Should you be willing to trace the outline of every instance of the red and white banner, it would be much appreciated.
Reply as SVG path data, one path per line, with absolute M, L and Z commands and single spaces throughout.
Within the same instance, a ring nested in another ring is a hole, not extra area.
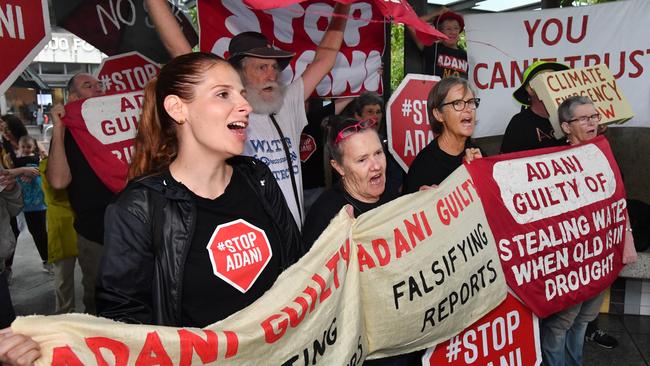
M 622 94 L 626 96 L 636 117 L 625 123 L 625 126 L 650 127 L 650 85 L 647 81 L 650 76 L 650 37 L 640 29 L 647 29 L 647 21 L 650 17 L 650 2 L 643 0 L 628 0 L 589 6 L 581 6 L 558 9 L 487 14 L 465 15 L 466 35 L 470 65 L 470 79 L 477 89 L 482 104 L 474 137 L 490 136 L 503 134 L 510 118 L 519 111 L 520 106 L 512 97 L 512 93 L 520 85 L 523 72 L 536 59 L 556 60 L 571 67 L 587 67 L 602 63 L 608 65 Z
M 489 207 L 487 218 L 494 233 L 502 266 L 509 286 L 536 315 L 544 317 L 593 297 L 601 292 L 616 279 L 621 268 L 627 217 L 625 191 L 618 168 L 606 139 L 601 136 L 588 143 L 575 147 L 563 147 L 508 154 L 476 160 L 466 166 L 477 185 L 477 190 L 485 207 Z
M 275 47 L 296 53 L 289 66 L 282 72 L 281 79 L 286 83 L 301 75 L 306 67 L 313 59 L 315 51 L 327 28 L 336 1 L 330 0 L 321 1 L 313 0 L 293 4 L 287 7 L 267 10 L 259 10 L 248 8 L 242 1 L 227 1 L 199 0 L 200 46 L 201 51 L 212 52 L 220 56 L 227 56 L 228 45 L 234 35 L 247 31 L 254 31 L 263 33 Z M 358 95 L 365 91 L 374 91 L 381 94 L 383 90 L 380 71 L 385 44 L 384 19 L 380 11 L 373 5 L 373 1 L 361 1 L 351 5 L 350 13 L 354 18 L 348 19 L 342 46 L 333 69 L 317 86 L 316 93 L 320 96 L 341 96 Z
M 387 124 L 389 150 L 404 171 L 408 172 L 410 166 L 419 152 L 431 142 L 435 137 L 430 125 L 427 103 L 428 95 L 430 91 L 440 79 L 438 76 L 415 74 L 407 74 L 389 99 L 387 106 L 387 114 L 386 118 Z
M 134 150 L 134 139 L 137 131 L 138 121 L 144 96 L 141 91 L 125 94 L 121 94 L 84 99 L 69 103 L 65 106 L 66 112 L 63 122 L 70 131 L 90 166 L 103 183 L 114 193 L 121 191 L 127 183 L 128 166 L 131 161 Z
M 4 0 L 0 5 L 0 50 L 4 50 L 0 64 L 0 96 L 5 92 L 32 61 L 51 38 L 48 5 L 47 0 Z
M 514 296 L 509 293 L 506 299 L 495 309 L 459 334 L 445 342 L 427 350 L 422 359 L 422 366 L 458 365 L 469 366 L 517 365 L 536 366 L 542 362 L 540 343 L 538 318 L 522 303 Z
M 103 60 L 100 66 L 95 73 L 95 77 L 103 83 L 107 95 L 112 94 L 132 92 L 136 91 L 143 90 L 148 82 L 156 76 L 160 70 L 160 66 L 155 62 L 135 51 L 113 56 Z

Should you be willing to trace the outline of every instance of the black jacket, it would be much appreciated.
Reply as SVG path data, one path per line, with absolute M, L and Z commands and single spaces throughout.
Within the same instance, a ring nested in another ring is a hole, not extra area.
M 96 296 L 98 315 L 129 323 L 139 323 L 172 326 L 181 326 L 182 287 L 185 261 L 193 236 L 197 210 L 189 190 L 166 183 L 164 174 L 145 177 L 130 183 L 115 203 L 109 205 L 106 212 L 104 250 L 97 286 Z M 286 203 L 282 192 L 267 166 L 261 162 L 249 157 L 236 157 L 228 160 L 232 167 L 243 175 L 256 193 L 266 212 L 275 224 L 284 249 L 280 254 L 281 269 L 286 269 L 298 259 L 305 251 L 300 239 L 300 234 Z

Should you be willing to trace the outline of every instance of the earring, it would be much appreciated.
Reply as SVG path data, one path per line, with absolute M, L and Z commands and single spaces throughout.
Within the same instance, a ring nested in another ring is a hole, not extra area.
M 184 119 L 180 121 L 174 121 L 179 125 L 183 125 L 186 121 L 186 119 Z

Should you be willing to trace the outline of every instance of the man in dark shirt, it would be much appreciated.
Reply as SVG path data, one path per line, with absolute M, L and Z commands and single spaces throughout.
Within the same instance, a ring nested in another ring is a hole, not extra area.
M 513 98 L 524 106 L 520 112 L 513 116 L 508 125 L 504 134 L 501 147 L 501 153 L 505 153 L 563 145 L 563 141 L 557 139 L 554 135 L 554 130 L 549 119 L 549 114 L 546 108 L 535 92 L 529 84 L 532 79 L 540 73 L 566 70 L 570 68 L 560 63 L 541 61 L 537 61 L 527 68 L 524 73 L 522 84 L 513 94 Z
M 96 314 L 94 294 L 95 284 L 103 247 L 104 223 L 104 212 L 107 206 L 113 198 L 113 194 L 101 181 L 92 169 L 80 150 L 79 146 L 61 120 L 65 114 L 65 109 L 61 104 L 52 108 L 53 132 L 50 148 L 50 152 L 46 170 L 46 176 L 53 189 L 67 189 L 71 206 L 75 214 L 74 228 L 77 232 L 78 259 L 82 272 L 82 283 L 84 290 L 83 300 L 86 313 Z M 67 86 L 69 102 L 91 97 L 101 96 L 105 93 L 102 84 L 93 76 L 83 73 L 79 73 L 72 77 Z

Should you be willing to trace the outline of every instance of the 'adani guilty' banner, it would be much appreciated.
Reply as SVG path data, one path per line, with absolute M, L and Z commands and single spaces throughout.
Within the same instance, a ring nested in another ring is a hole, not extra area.
M 529 309 L 541 318 L 598 294 L 615 279 L 620 269 L 626 221 L 625 196 L 618 169 L 605 138 L 574 147 L 560 147 L 480 159 L 460 167 L 437 188 L 407 195 L 353 219 L 341 210 L 304 258 L 281 274 L 272 288 L 254 303 L 225 319 L 202 329 L 125 324 L 81 314 L 21 317 L 12 324 L 12 331 L 32 336 L 43 352 L 37 365 L 144 364 L 186 365 L 195 364 L 360 365 L 363 360 L 405 353 L 451 341 L 443 347 L 445 358 L 462 357 L 462 362 L 482 364 L 483 356 L 478 356 L 479 334 L 482 353 L 509 360 L 539 359 L 537 349 L 522 344 L 537 344 L 535 326 L 526 312 L 509 310 L 483 318 L 506 299 L 506 282 Z M 213 260 L 219 277 L 244 289 L 249 285 L 228 271 L 228 257 Z M 214 235 L 217 241 L 230 236 L 228 227 Z
M 512 97 L 512 93 L 520 85 L 524 70 L 537 59 L 558 61 L 572 68 L 590 67 L 600 63 L 607 65 L 614 77 L 620 93 L 626 95 L 636 117 L 627 122 L 624 126 L 650 127 L 650 86 L 647 82 L 650 74 L 650 37 L 640 29 L 647 29 L 647 20 L 650 16 L 650 2 L 642 0 L 629 0 L 596 5 L 531 11 L 470 15 L 465 16 L 467 42 L 470 65 L 470 80 L 477 89 L 484 105 L 490 107 L 481 109 L 480 114 L 481 123 L 477 125 L 474 137 L 502 135 L 511 116 L 519 112 L 520 106 Z
M 489 208 L 486 214 L 496 240 L 500 258 L 508 285 L 537 316 L 544 317 L 593 297 L 600 293 L 614 281 L 622 267 L 622 257 L 627 219 L 625 193 L 620 174 L 606 138 L 600 136 L 588 143 L 572 148 L 554 148 L 509 154 L 476 160 L 466 166 L 475 181 L 484 206 Z
M 128 325 L 86 315 L 35 316 L 18 319 L 12 326 L 14 331 L 32 336 L 42 347 L 42 356 L 37 365 L 81 365 L 104 364 L 127 365 L 151 364 L 182 365 L 215 363 L 226 365 L 260 364 L 267 365 L 361 365 L 364 359 L 398 354 L 432 346 L 463 330 L 492 310 L 506 297 L 505 279 L 500 267 L 495 243 L 474 185 L 465 168 L 461 167 L 436 190 L 425 191 L 404 197 L 354 219 L 349 218 L 344 210 L 336 217 L 307 254 L 297 263 L 281 274 L 274 286 L 253 304 L 223 320 L 203 329 L 177 328 L 143 325 Z

